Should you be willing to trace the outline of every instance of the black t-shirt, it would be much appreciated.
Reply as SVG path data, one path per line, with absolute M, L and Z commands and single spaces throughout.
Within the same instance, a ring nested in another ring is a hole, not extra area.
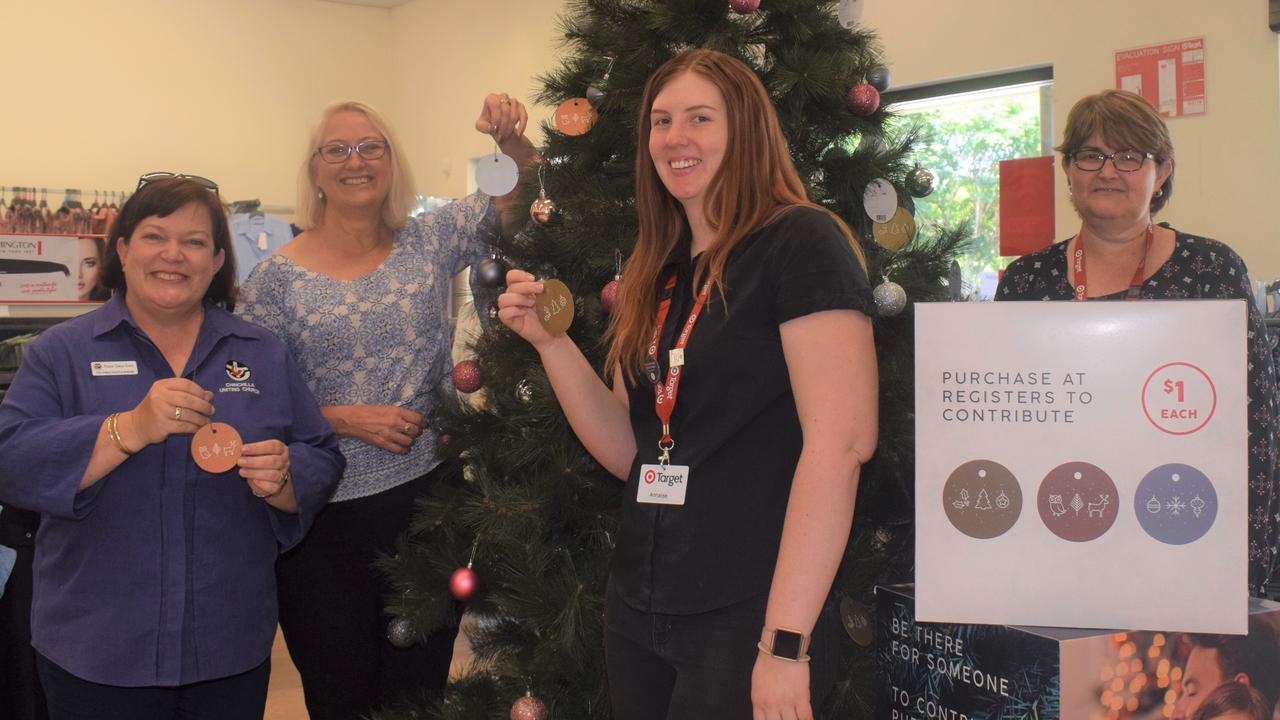
M 873 302 L 867 278 L 850 244 L 829 216 L 811 208 L 797 207 L 743 239 L 726 264 L 724 282 L 728 306 L 714 291 L 688 340 L 676 404 L 670 424 L 674 441 L 671 463 L 691 467 L 683 506 L 638 503 L 636 498 L 640 466 L 657 462 L 661 424 L 656 414 L 653 387 L 640 373 L 636 385 L 628 384 L 630 416 L 638 451 L 628 477 L 611 580 L 621 599 L 638 610 L 671 614 L 693 614 L 722 607 L 769 592 L 793 475 L 801 451 L 802 436 L 780 336 L 780 324 L 797 317 L 831 309 L 851 309 L 872 315 Z M 693 270 L 688 241 L 677 245 L 659 277 L 659 289 L 673 271 L 677 278 L 658 353 L 664 380 L 667 372 L 667 354 L 694 305 Z

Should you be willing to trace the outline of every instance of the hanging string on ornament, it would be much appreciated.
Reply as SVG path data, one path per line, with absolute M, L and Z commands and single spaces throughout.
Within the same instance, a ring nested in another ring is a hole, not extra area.
M 449 590 L 452 596 L 461 601 L 466 601 L 472 597 L 478 585 L 478 577 L 472 568 L 479 540 L 479 535 L 474 540 L 470 557 L 466 566 L 455 570 L 452 574 L 449 581 Z
M 887 273 L 883 278 L 883 282 L 873 290 L 873 298 L 879 315 L 883 317 L 890 317 L 895 316 L 902 312 L 907 303 L 907 294 L 900 284 L 889 280 Z
M 547 197 L 544 181 L 544 172 L 545 164 L 540 164 L 538 169 L 539 191 L 539 197 L 533 201 L 530 207 L 530 217 L 533 222 L 539 225 L 545 225 L 553 219 L 557 212 L 557 208 L 553 201 Z
M 620 249 L 615 249 L 615 273 L 613 277 L 602 289 L 600 295 L 600 299 L 603 311 L 607 314 L 611 314 L 614 309 L 622 277 L 621 273 L 622 261 L 622 255 Z
M 605 56 L 608 60 L 608 65 L 603 75 L 599 81 L 589 86 L 586 91 L 586 99 L 593 105 L 598 105 L 604 98 L 607 94 L 607 89 L 611 71 L 616 58 L 611 56 Z

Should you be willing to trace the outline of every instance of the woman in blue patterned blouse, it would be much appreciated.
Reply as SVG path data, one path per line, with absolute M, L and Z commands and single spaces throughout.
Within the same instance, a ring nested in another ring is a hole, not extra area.
M 278 562 L 280 621 L 292 659 L 300 672 L 308 711 L 312 720 L 349 720 L 367 713 L 375 705 L 408 693 L 443 693 L 457 628 L 433 634 L 425 643 L 406 650 L 393 648 L 384 636 L 388 618 L 382 615 L 384 586 L 371 564 L 380 553 L 393 552 L 396 537 L 409 523 L 414 498 L 430 485 L 451 478 L 457 470 L 436 456 L 434 434 L 424 421 L 433 402 L 431 391 L 450 370 L 448 311 L 451 277 L 484 255 L 485 241 L 495 232 L 503 200 L 476 193 L 422 217 L 409 218 L 415 196 L 409 171 L 390 128 L 372 108 L 356 102 L 341 102 L 326 109 L 310 141 L 300 175 L 299 215 L 306 230 L 257 267 L 241 289 L 242 314 L 276 332 L 289 346 L 324 413 L 339 434 L 348 465 L 339 486 L 305 542 Z M 475 129 L 490 136 L 523 167 L 533 156 L 523 134 L 528 116 L 522 104 L 505 94 L 489 94 Z

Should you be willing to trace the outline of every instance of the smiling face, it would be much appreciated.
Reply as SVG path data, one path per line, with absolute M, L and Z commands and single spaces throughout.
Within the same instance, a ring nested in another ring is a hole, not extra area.
M 79 256 L 77 294 L 79 301 L 89 301 L 93 292 L 98 284 L 102 261 L 99 250 L 98 241 L 93 238 L 78 238 L 78 245 Z
M 1130 172 L 1117 171 L 1112 160 L 1105 161 L 1101 169 L 1096 171 L 1081 170 L 1068 158 L 1064 157 L 1063 164 L 1070 186 L 1072 202 L 1077 212 L 1087 224 L 1144 224 L 1150 221 L 1150 208 L 1153 194 L 1164 182 L 1171 171 L 1170 163 L 1160 163 L 1148 157 L 1138 170 Z M 1093 133 L 1077 152 L 1094 151 L 1107 155 L 1132 148 L 1118 148 L 1110 146 L 1100 133 Z
M 167 216 L 149 216 L 140 221 L 130 238 L 117 240 L 116 249 L 122 264 L 127 291 L 125 298 L 131 313 L 136 317 L 158 318 L 200 312 L 206 291 L 226 258 L 221 250 L 215 251 L 211 221 L 207 207 L 191 202 Z
M 701 215 L 706 194 L 723 161 L 728 143 L 728 126 L 725 100 L 720 90 L 706 78 L 694 72 L 684 72 L 667 83 L 654 99 L 650 114 L 649 150 L 659 177 L 669 193 L 680 201 L 689 215 Z
M 317 155 L 312 157 L 310 164 L 316 186 L 324 195 L 326 206 L 341 209 L 353 208 L 380 209 L 389 194 L 391 182 L 390 152 L 386 152 L 379 158 L 369 161 L 353 149 L 361 142 L 386 140 L 366 115 L 357 111 L 342 111 L 334 114 L 327 122 L 321 135 L 320 147 L 341 143 L 352 149 L 350 155 L 341 163 L 327 163 Z

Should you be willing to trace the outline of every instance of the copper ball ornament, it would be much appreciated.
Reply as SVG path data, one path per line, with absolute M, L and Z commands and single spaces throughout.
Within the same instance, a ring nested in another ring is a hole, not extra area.
M 530 694 L 526 694 L 514 703 L 510 712 L 510 720 L 547 720 L 549 713 L 546 705 L 539 699 Z
M 463 360 L 453 367 L 452 380 L 455 388 L 460 392 L 468 394 L 479 390 L 483 384 L 483 377 L 478 363 L 473 360 Z
M 478 578 L 475 572 L 469 567 L 461 567 L 454 571 L 451 576 L 449 582 L 449 590 L 452 596 L 461 601 L 465 601 L 472 597 L 478 584 Z
M 545 191 L 541 191 L 538 198 L 533 201 L 530 207 L 530 216 L 532 221 L 540 225 L 544 225 L 551 221 L 555 216 L 557 208 L 554 202 L 546 196 Z
M 862 117 L 868 117 L 877 111 L 880 103 L 880 95 L 878 90 L 869 83 L 859 83 L 850 90 L 846 98 L 846 104 L 853 113 Z

